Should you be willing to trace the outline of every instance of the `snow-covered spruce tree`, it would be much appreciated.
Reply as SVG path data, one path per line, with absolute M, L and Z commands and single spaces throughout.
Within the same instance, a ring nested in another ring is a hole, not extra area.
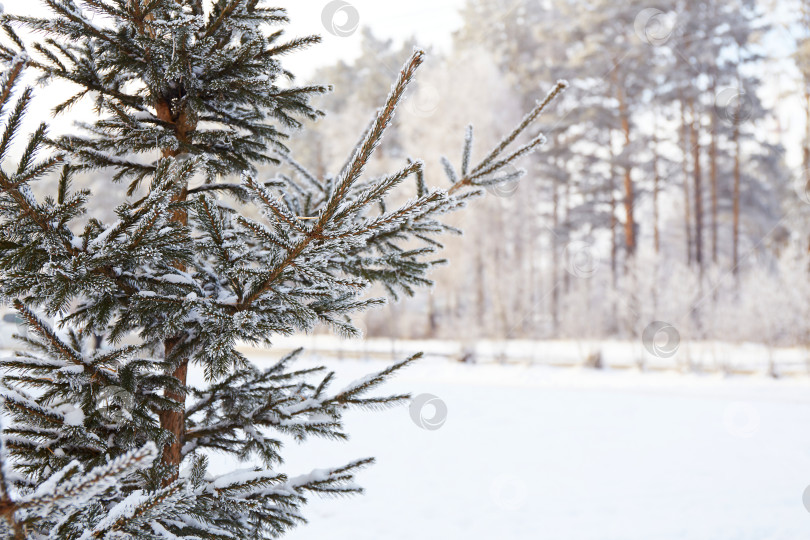
M 1 362 L 7 460 L 0 495 L 0 513 L 15 538 L 272 538 L 304 520 L 300 509 L 307 495 L 359 493 L 353 473 L 373 460 L 365 459 L 291 479 L 279 473 L 281 433 L 302 440 L 312 436 L 345 439 L 341 415 L 349 407 L 379 408 L 403 402 L 408 395 L 368 396 L 392 374 L 416 359 L 412 357 L 337 391 L 329 390 L 334 374 L 323 369 L 295 369 L 296 352 L 261 371 L 236 350 L 237 343 L 269 344 L 274 335 L 308 331 L 322 323 L 345 335 L 357 334 L 349 315 L 383 302 L 366 296 L 370 284 L 381 284 L 393 297 L 430 283 L 427 274 L 441 245 L 435 237 L 454 230 L 438 221 L 442 214 L 460 208 L 484 186 L 515 179 L 510 164 L 544 142 L 539 134 L 512 151 L 507 150 L 566 85 L 559 83 L 478 165 L 472 165 L 472 130 L 467 131 L 460 170 L 445 164 L 452 185 L 447 190 L 428 188 L 418 160 L 389 175 L 364 180 L 363 172 L 424 56 L 419 50 L 406 62 L 388 97 L 338 175 L 318 179 L 294 161 L 283 143 L 287 131 L 320 114 L 308 101 L 327 87 L 295 87 L 279 56 L 318 41 L 314 37 L 281 42 L 281 32 L 271 29 L 286 20 L 283 10 L 260 6 L 257 0 L 219 0 L 208 11 L 196 0 L 45 0 L 54 14 L 50 20 L 6 15 L 1 23 L 7 39 L 0 49 L 5 67 L 0 85 L 0 295 L 15 306 L 28 327 L 24 350 Z M 60 113 L 87 95 L 95 100 L 96 120 L 80 125 L 78 134 L 49 139 L 43 125 L 31 135 L 18 161 L 10 163 L 9 151 L 32 99 L 32 90 L 17 88 L 23 70 L 38 71 L 44 81 L 67 80 L 79 90 L 56 109 Z M 129 182 L 128 197 L 116 210 L 117 222 L 104 224 L 92 215 L 105 197 L 70 187 L 76 174 L 93 168 L 109 174 L 111 182 Z M 207 468 L 206 452 L 222 452 L 256 464 L 252 469 L 215 476 Z M 408 179 L 415 179 L 415 197 L 392 210 L 384 201 Z M 28 45 L 17 37 L 15 24 L 46 34 L 44 40 Z M 256 179 L 255 164 L 279 164 L 278 177 L 265 182 Z M 187 378 L 190 364 L 201 368 L 206 383 L 195 387 Z M 65 497 L 76 497 L 76 505 L 64 505 Z

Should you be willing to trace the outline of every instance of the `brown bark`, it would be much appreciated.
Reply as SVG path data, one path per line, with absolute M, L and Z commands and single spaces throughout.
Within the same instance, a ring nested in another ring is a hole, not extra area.
M 659 202 L 660 180 L 658 161 L 659 160 L 658 149 L 657 127 L 656 125 L 653 132 L 653 157 L 652 161 L 653 171 L 653 217 L 654 239 L 654 250 L 656 254 L 660 254 L 660 241 L 659 218 Z
M 174 392 L 167 389 L 163 395 L 181 405 L 179 411 L 162 411 L 159 415 L 161 426 L 173 435 L 173 440 L 163 449 L 162 462 L 173 470 L 163 480 L 164 486 L 173 482 L 178 476 L 181 459 L 181 452 L 185 428 L 185 393 L 181 391 Z M 184 108 L 172 109 L 172 96 L 163 96 L 156 99 L 153 105 L 157 118 L 164 123 L 172 126 L 176 138 L 181 144 L 176 148 L 165 148 L 161 150 L 163 157 L 175 157 L 186 152 L 181 145 L 189 144 L 189 136 L 196 128 L 196 123 L 188 115 Z M 155 36 L 155 29 L 148 23 L 154 19 L 152 14 L 143 15 L 142 0 L 132 0 L 133 13 L 139 33 L 143 35 Z M 188 359 L 180 359 L 172 374 L 184 388 L 187 379 Z M 169 360 L 173 350 L 184 338 L 180 335 L 166 340 L 164 344 L 164 356 Z M 175 211 L 171 217 L 172 221 L 187 225 L 188 217 L 185 211 Z M 189 194 L 185 185 L 173 199 L 174 202 L 184 201 Z M 151 51 L 146 50 L 146 60 L 151 60 Z
M 805 176 L 810 175 L 810 77 L 805 79 L 805 89 L 804 93 L 805 107 L 805 119 L 806 123 L 805 130 L 805 138 L 803 146 L 803 166 L 805 170 Z
M 168 476 L 164 481 L 164 485 L 168 485 L 177 478 L 177 474 L 182 457 L 181 453 L 185 430 L 185 410 L 179 410 L 175 411 L 167 410 L 161 412 L 159 416 L 162 428 L 167 430 L 173 434 L 174 440 L 163 448 L 162 460 L 164 464 L 174 468 L 174 473 Z M 175 378 L 184 386 L 187 380 L 188 360 L 183 358 L 171 375 Z M 166 390 L 164 396 L 185 408 L 185 392 Z M 179 336 L 168 340 L 164 344 L 165 356 L 170 356 L 173 349 L 183 337 Z
M 710 186 L 711 208 L 711 243 L 712 263 L 717 265 L 719 248 L 718 243 L 718 180 L 717 147 L 717 125 L 716 114 L 711 115 L 711 136 L 709 152 L 710 166 Z M 712 94 L 716 96 L 716 88 L 713 84 Z
M 485 271 L 482 250 L 478 249 L 476 253 L 476 310 L 478 331 L 483 333 L 486 329 L 486 298 Z
M 740 218 L 740 191 L 741 177 L 740 164 L 741 154 L 739 121 L 735 117 L 735 123 L 733 131 L 733 139 L 735 151 L 734 162 L 733 210 L 733 215 L 732 270 L 735 275 L 738 273 L 739 255 L 739 240 Z
M 572 186 L 570 181 L 562 181 L 563 193 L 561 207 L 560 220 L 561 224 L 565 224 L 567 226 L 570 215 L 571 203 L 570 205 L 571 197 L 571 192 Z M 564 289 L 567 293 L 569 291 L 573 276 L 568 272 L 564 272 L 563 275 L 564 285 Z M 556 147 L 563 147 L 565 143 L 561 142 L 556 145 Z M 560 170 L 565 170 L 563 163 L 563 168 Z
M 691 200 L 689 190 L 689 179 L 688 160 L 689 154 L 688 131 L 688 125 L 686 119 L 685 104 L 682 98 L 680 103 L 681 121 L 681 129 L 680 136 L 681 140 L 682 160 L 683 189 L 684 193 L 684 219 L 686 242 L 687 263 L 691 266 L 692 262 L 691 208 Z
M 800 43 L 800 48 L 797 52 L 797 65 L 803 77 L 804 90 L 803 93 L 805 113 L 805 134 L 802 143 L 803 175 L 803 189 L 805 193 L 810 193 L 810 55 L 810 50 L 807 43 Z M 802 24 L 806 28 L 810 28 L 810 2 L 803 0 L 799 4 Z M 808 251 L 810 251 L 810 240 L 808 240 Z
M 438 325 L 438 312 L 435 300 L 435 296 L 430 293 L 428 301 L 428 318 L 427 337 L 431 339 L 435 339 L 437 335 Z
M 810 194 L 810 73 L 806 73 L 804 79 L 805 91 L 804 89 L 805 111 L 805 134 L 803 144 L 803 189 L 805 194 Z M 810 251 L 810 241 L 808 241 L 808 251 Z
M 732 271 L 735 276 L 738 274 L 739 256 L 740 207 L 741 175 L 741 154 L 740 131 L 740 110 L 738 104 L 738 108 L 734 115 L 734 120 L 733 133 L 732 137 L 735 149 L 734 164 L 733 210 L 733 242 Z M 742 87 L 739 72 L 737 73 L 738 93 Z
M 632 257 L 636 249 L 636 242 L 634 212 L 634 188 L 632 180 L 632 166 L 627 162 L 624 166 L 624 178 L 623 182 L 624 192 L 624 206 L 626 218 L 624 226 L 627 256 L 628 259 Z M 617 95 L 619 103 L 619 112 L 622 132 L 624 136 L 624 151 L 623 156 L 626 161 L 630 158 L 628 154 L 631 138 L 629 113 L 624 93 L 621 87 L 617 87 Z
M 181 405 L 179 410 L 170 410 L 162 411 L 159 416 L 162 428 L 169 431 L 173 436 L 172 441 L 163 448 L 162 463 L 167 466 L 171 467 L 172 472 L 165 477 L 163 484 L 167 485 L 176 480 L 182 458 L 181 453 L 185 430 L 185 391 L 173 391 L 166 389 L 164 396 Z M 190 134 L 197 127 L 186 114 L 185 110 L 173 111 L 169 99 L 160 99 L 155 104 L 156 114 L 160 120 L 173 125 L 176 138 L 183 144 L 188 144 Z M 172 375 L 184 387 L 187 381 L 188 359 L 174 359 L 177 363 Z M 164 345 L 164 354 L 167 360 L 171 358 L 174 349 L 182 340 L 184 336 L 180 335 L 167 339 Z M 188 225 L 188 216 L 185 211 L 179 210 L 172 214 L 171 219 L 184 225 Z M 163 157 L 174 157 L 184 153 L 181 145 L 178 149 L 168 148 L 162 150 Z M 178 202 L 186 200 L 188 192 L 186 185 L 172 200 Z M 179 270 L 186 270 L 180 264 Z
M 4 500 L 0 501 L 0 519 L 5 521 L 10 525 L 13 540 L 24 540 L 26 536 L 23 527 L 15 518 L 15 514 L 19 508 L 17 504 L 6 497 Z
M 799 59 L 799 67 L 803 74 L 804 90 L 805 122 L 805 134 L 803 144 L 803 165 L 805 177 L 805 189 L 810 188 L 810 59 L 806 55 L 808 50 L 805 49 Z M 802 19 L 806 26 L 810 21 L 810 2 L 804 0 L 800 4 Z
M 610 214 L 609 222 L 611 241 L 611 275 L 612 285 L 615 290 L 617 283 L 617 265 L 618 241 L 616 229 L 617 223 L 616 213 L 617 207 L 617 203 L 615 191 L 616 187 L 615 160 L 615 155 L 612 144 L 613 140 L 612 132 L 611 130 L 610 145 L 610 150 L 611 158 L 610 162 L 609 187 L 610 202 L 609 200 Z
M 695 232 L 695 261 L 702 272 L 703 266 L 703 209 L 702 176 L 700 154 L 700 134 L 699 115 L 694 112 L 694 103 L 690 101 L 690 111 L 692 117 L 690 125 L 693 160 L 693 174 L 694 190 L 693 194 L 694 208 Z
M 538 271 L 535 259 L 537 250 L 535 245 L 538 240 L 539 235 L 536 227 L 536 221 L 533 219 L 529 221 L 531 229 L 527 239 L 528 276 L 527 274 L 528 293 L 527 297 L 528 307 L 528 311 L 524 312 L 524 327 L 526 331 L 526 337 L 532 338 L 536 337 L 533 331 L 535 327 L 533 319 L 531 315 L 534 308 L 537 304 L 538 292 Z M 531 190 L 528 197 L 529 204 L 529 208 L 533 209 L 537 208 L 536 199 L 534 195 L 535 191 Z
M 507 308 L 508 296 L 509 293 L 505 290 L 506 284 L 506 280 L 500 279 L 495 283 L 497 292 L 491 298 L 493 307 L 496 317 L 500 324 L 500 329 L 496 328 L 490 329 L 496 332 L 491 335 L 506 335 L 510 333 L 511 329 L 509 309 Z M 504 276 L 503 265 L 506 255 L 506 249 L 503 242 L 496 242 L 494 248 L 493 272 L 495 276 Z M 506 229 L 502 211 L 496 212 L 495 229 L 495 238 L 502 239 L 506 238 Z
M 559 183 L 557 178 L 553 175 L 552 182 L 552 217 L 551 244 L 552 252 L 552 280 L 551 303 L 552 329 L 555 336 L 558 329 L 559 321 L 559 252 L 559 244 L 557 236 L 559 229 Z

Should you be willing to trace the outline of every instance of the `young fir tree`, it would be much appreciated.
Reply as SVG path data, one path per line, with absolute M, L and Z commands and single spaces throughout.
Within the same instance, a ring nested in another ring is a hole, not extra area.
M 295 369 L 296 352 L 261 371 L 236 350 L 237 343 L 270 345 L 273 335 L 309 331 L 321 323 L 344 335 L 357 335 L 349 315 L 383 302 L 366 296 L 370 284 L 382 284 L 392 297 L 431 283 L 426 276 L 441 245 L 435 237 L 453 229 L 439 222 L 441 214 L 458 209 L 486 186 L 514 178 L 507 166 L 543 143 L 540 135 L 512 151 L 507 150 L 564 87 L 560 82 L 495 149 L 476 165 L 471 164 L 472 130 L 467 133 L 460 170 L 446 166 L 452 184 L 447 190 L 428 188 L 418 160 L 380 178 L 363 178 L 363 172 L 424 56 L 419 50 L 407 61 L 384 103 L 338 175 L 316 178 L 293 160 L 284 144 L 288 132 L 321 115 L 308 102 L 327 87 L 295 86 L 279 57 L 319 40 L 314 37 L 284 41 L 274 27 L 286 21 L 284 10 L 262 6 L 257 0 L 219 0 L 208 10 L 200 0 L 46 0 L 53 17 L 4 16 L 1 24 L 8 41 L 0 49 L 5 68 L 0 85 L 0 295 L 15 306 L 28 327 L 27 347 L 1 363 L 3 408 L 11 423 L 3 430 L 7 459 L 0 480 L 0 514 L 13 538 L 271 538 L 304 520 L 300 509 L 308 494 L 350 494 L 362 491 L 352 482 L 356 470 L 372 462 L 369 458 L 291 479 L 277 472 L 282 446 L 276 435 L 346 439 L 341 416 L 350 407 L 379 408 L 403 402 L 408 395 L 368 395 L 392 374 L 415 360 L 414 356 L 339 390 L 329 390 L 334 374 L 323 369 Z M 80 133 L 49 139 L 43 125 L 31 135 L 17 162 L 8 155 L 33 91 L 16 88 L 25 69 L 40 73 L 42 82 L 67 80 L 80 90 L 55 109 L 58 114 L 86 96 L 94 99 L 97 118 L 80 126 Z M 93 216 L 93 206 L 104 205 L 104 196 L 71 189 L 75 173 L 98 169 L 114 182 L 128 182 L 128 199 L 116 209 L 117 221 L 105 224 Z M 206 452 L 219 451 L 253 463 L 253 469 L 215 476 L 207 468 Z M 394 209 L 384 201 L 409 178 L 415 180 L 415 197 Z M 255 164 L 283 164 L 295 172 L 264 182 L 255 178 Z M 15 34 L 16 25 L 46 36 L 29 47 Z M 186 380 L 190 364 L 204 371 L 206 385 L 198 387 Z M 36 198 L 30 185 L 36 182 L 53 195 Z M 59 320 L 56 329 L 42 315 Z

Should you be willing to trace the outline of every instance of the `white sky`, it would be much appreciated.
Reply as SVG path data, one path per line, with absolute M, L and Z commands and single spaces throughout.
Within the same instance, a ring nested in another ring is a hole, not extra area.
M 350 7 L 334 15 L 338 26 L 345 24 L 352 8 L 356 10 L 360 26 L 369 26 L 379 38 L 394 38 L 398 43 L 414 35 L 421 47 L 433 46 L 446 50 L 450 44 L 452 32 L 462 24 L 458 11 L 465 0 L 410 0 L 403 2 L 387 0 L 349 0 Z M 306 77 L 316 66 L 332 64 L 340 59 L 351 60 L 358 54 L 362 34 L 358 31 L 346 37 L 335 36 L 323 27 L 322 16 L 325 8 L 332 3 L 327 0 L 307 0 L 303 1 L 279 1 L 278 5 L 287 8 L 291 21 L 287 31 L 290 36 L 318 34 L 323 38 L 323 44 L 287 57 L 285 64 L 292 71 Z

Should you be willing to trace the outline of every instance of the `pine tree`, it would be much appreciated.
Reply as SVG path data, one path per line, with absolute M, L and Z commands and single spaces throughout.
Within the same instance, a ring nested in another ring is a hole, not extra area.
M 53 17 L 3 16 L 0 58 L 6 65 L 0 85 L 0 295 L 17 309 L 28 328 L 24 349 L 0 363 L 2 408 L 12 422 L 3 431 L 8 457 L 0 484 L 0 511 L 12 538 L 273 538 L 304 520 L 301 508 L 309 494 L 343 495 L 362 492 L 354 482 L 355 472 L 373 461 L 369 458 L 291 479 L 276 470 L 282 459 L 278 432 L 302 441 L 310 437 L 347 438 L 341 417 L 348 408 L 376 409 L 401 403 L 410 396 L 372 394 L 387 378 L 419 357 L 413 356 L 337 391 L 329 390 L 335 374 L 323 368 L 295 368 L 299 350 L 262 371 L 236 349 L 238 342 L 270 347 L 272 338 L 327 325 L 340 335 L 357 335 L 350 316 L 384 302 L 367 294 L 370 285 L 379 284 L 394 298 L 431 283 L 427 274 L 438 263 L 439 235 L 456 231 L 440 221 L 442 214 L 459 209 L 488 186 L 514 179 L 511 163 L 544 143 L 542 135 L 508 151 L 566 85 L 561 82 L 479 163 L 473 166 L 471 129 L 465 140 L 461 168 L 445 167 L 452 185 L 447 190 L 427 187 L 421 161 L 408 161 L 396 172 L 371 179 L 363 174 L 424 56 L 419 50 L 404 65 L 387 98 L 339 173 L 317 178 L 294 160 L 284 142 L 290 131 L 321 115 L 309 99 L 328 90 L 325 86 L 298 86 L 279 60 L 283 55 L 318 42 L 316 36 L 282 41 L 285 12 L 250 0 L 218 0 L 208 10 L 200 0 L 46 0 Z M 24 70 L 40 73 L 40 82 L 67 81 L 80 89 L 55 109 L 60 114 L 84 98 L 93 99 L 97 116 L 69 135 L 49 139 L 46 126 L 37 128 L 14 165 L 9 154 L 33 98 L 32 89 L 17 89 Z M 71 186 L 85 171 L 97 171 L 127 185 L 127 200 L 115 209 L 117 220 L 106 224 L 92 214 L 104 197 Z M 252 469 L 214 476 L 205 455 L 215 450 L 252 463 Z M 386 204 L 408 179 L 415 181 L 414 197 L 394 208 Z M 259 164 L 277 165 L 277 177 L 263 182 L 255 173 Z M 46 35 L 28 46 L 16 33 L 20 27 Z M 204 372 L 204 386 L 188 383 L 190 365 Z

